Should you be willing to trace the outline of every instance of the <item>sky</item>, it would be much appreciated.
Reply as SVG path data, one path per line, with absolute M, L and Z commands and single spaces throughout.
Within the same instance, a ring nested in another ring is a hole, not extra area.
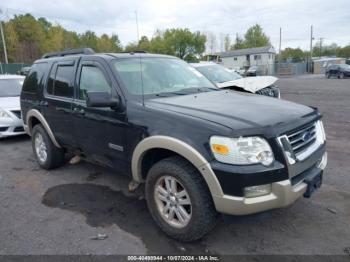
M 12 0 L 0 2 L 0 9 L 2 9 L 2 19 L 9 19 L 15 14 L 31 13 L 36 17 L 45 17 L 51 22 L 60 24 L 67 29 L 81 33 L 87 30 L 92 30 L 99 34 L 105 33 L 110 34 L 114 33 L 118 35 L 123 45 L 137 40 L 136 13 L 138 18 L 140 36 L 145 35 L 151 38 L 156 29 L 177 28 L 188 28 L 193 31 L 215 34 L 216 38 L 216 51 L 220 51 L 223 47 L 222 42 L 224 35 L 229 34 L 233 40 L 237 33 L 242 36 L 249 27 L 257 23 L 261 25 L 266 34 L 270 37 L 271 42 L 277 51 L 279 44 L 279 31 L 282 27 L 282 49 L 287 47 L 300 48 L 308 50 L 310 46 L 310 28 L 313 24 L 315 41 L 322 37 L 325 45 L 336 43 L 340 45 L 350 44 L 350 0 L 337 0 L 335 5 L 333 1 L 307 0 L 251 0 L 247 1 L 227 0 L 97 0 Z

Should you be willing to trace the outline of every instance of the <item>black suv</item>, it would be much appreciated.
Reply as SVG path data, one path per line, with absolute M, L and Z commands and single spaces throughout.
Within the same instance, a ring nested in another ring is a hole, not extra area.
M 124 173 L 131 177 L 133 185 L 145 183 L 145 195 L 149 209 L 155 221 L 169 236 L 182 241 L 190 241 L 200 238 L 214 226 L 219 213 L 238 215 L 257 213 L 266 210 L 287 206 L 303 195 L 307 197 L 321 185 L 323 170 L 327 161 L 325 136 L 320 114 L 316 109 L 290 102 L 253 94 L 218 89 L 201 74 L 182 60 L 170 56 L 142 53 L 95 54 L 90 48 L 48 54 L 34 63 L 25 81 L 21 97 L 21 105 L 26 131 L 31 135 L 34 154 L 40 166 L 46 169 L 56 168 L 63 164 L 67 152 L 78 152 L 84 158 L 112 167 L 116 173 Z
M 325 75 L 328 79 L 329 78 L 333 76 L 338 77 L 336 78 L 341 78 L 350 77 L 350 65 L 346 64 L 334 64 L 332 65 L 331 65 L 326 68 Z

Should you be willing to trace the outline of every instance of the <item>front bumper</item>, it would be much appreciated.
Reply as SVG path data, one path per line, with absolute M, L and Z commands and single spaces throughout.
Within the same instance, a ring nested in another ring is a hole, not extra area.
M 0 122 L 0 138 L 3 138 L 13 136 L 26 134 L 26 133 L 23 126 L 23 121 L 20 119 L 11 118 L 7 118 L 5 119 L 1 119 Z
M 322 175 L 324 169 L 327 163 L 327 153 L 323 150 L 318 152 L 318 155 L 322 152 L 321 158 L 309 168 L 295 177 L 276 182 L 271 183 L 271 193 L 262 196 L 254 197 L 234 196 L 225 194 L 220 196 L 216 195 L 213 195 L 213 201 L 218 212 L 233 215 L 243 215 L 256 213 L 272 209 L 284 207 L 289 205 L 296 201 L 299 198 L 304 195 L 307 189 L 307 185 L 305 181 L 308 177 L 316 173 L 320 173 Z

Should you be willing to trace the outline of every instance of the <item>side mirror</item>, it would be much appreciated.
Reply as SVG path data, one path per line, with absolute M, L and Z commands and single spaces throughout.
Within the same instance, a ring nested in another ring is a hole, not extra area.
M 112 98 L 110 94 L 107 92 L 87 92 L 86 101 L 87 106 L 90 107 L 106 107 L 117 108 L 119 105 L 119 99 L 117 98 Z

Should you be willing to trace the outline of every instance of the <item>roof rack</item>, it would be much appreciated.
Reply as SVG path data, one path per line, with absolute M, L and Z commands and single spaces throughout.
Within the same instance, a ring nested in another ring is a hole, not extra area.
M 132 54 L 139 53 L 149 53 L 147 51 L 141 50 L 135 50 L 131 51 L 124 51 L 120 53 L 128 53 Z
M 89 48 L 82 48 L 78 49 L 73 49 L 56 52 L 47 53 L 42 56 L 43 59 L 47 58 L 56 57 L 65 56 L 81 54 L 93 54 L 95 53 L 93 49 Z

